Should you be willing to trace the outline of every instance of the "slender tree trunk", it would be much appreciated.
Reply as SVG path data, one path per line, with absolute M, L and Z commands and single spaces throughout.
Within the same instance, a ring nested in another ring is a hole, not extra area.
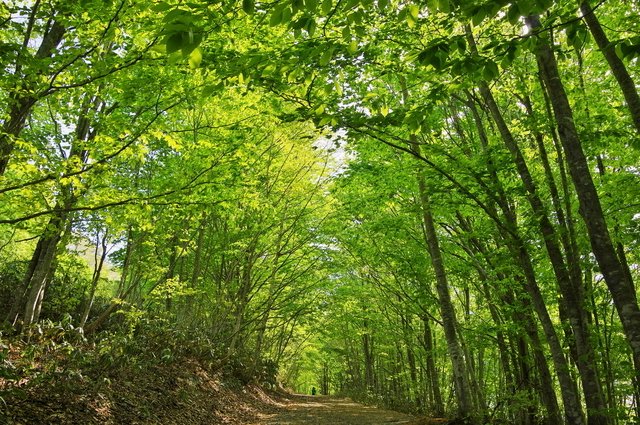
M 34 92 L 33 88 L 22 85 L 14 89 L 13 93 L 9 96 L 8 115 L 2 125 L 0 133 L 0 176 L 4 175 L 12 154 L 14 146 L 14 140 L 21 132 L 34 105 L 44 94 L 39 94 Z M 56 20 L 42 38 L 39 48 L 34 57 L 36 61 L 45 59 L 51 57 L 54 51 L 62 40 L 66 32 L 66 28 Z M 29 30 L 26 38 L 25 36 L 25 42 L 29 42 L 30 32 Z M 16 68 L 19 72 L 22 64 L 17 64 Z M 34 12 L 38 6 L 39 2 L 34 7 Z
M 413 398 L 417 406 L 421 406 L 423 404 L 420 396 L 421 392 L 418 390 L 419 386 L 419 382 L 417 372 L 416 357 L 413 348 L 414 345 L 411 336 L 413 333 L 410 324 L 410 319 L 407 315 L 401 314 L 400 316 L 403 332 L 404 342 L 406 349 L 406 353 L 409 370 L 410 383 L 409 388 L 409 397 L 411 397 L 411 393 L 413 393 Z
M 516 306 L 514 302 L 514 297 L 509 291 L 505 296 L 501 297 L 501 301 L 505 304 L 512 307 L 516 312 L 525 308 L 524 313 L 515 315 L 513 320 L 524 328 L 530 340 L 540 381 L 539 389 L 543 404 L 548 412 L 547 420 L 550 425 L 561 421 L 560 412 L 550 371 L 539 339 L 537 326 L 529 312 L 531 308 L 529 299 L 520 297 L 520 305 Z M 515 394 L 517 389 L 522 387 L 521 383 L 515 384 L 516 372 L 512 372 L 508 353 L 513 350 L 508 349 L 502 332 L 497 332 L 497 337 L 499 352 L 505 375 L 507 394 Z M 472 237 L 470 238 L 471 246 L 464 245 L 470 257 L 474 258 L 475 252 L 479 253 L 489 265 L 493 266 L 484 244 Z M 485 297 L 490 301 L 491 293 L 487 284 L 490 279 L 484 268 L 477 264 L 475 265 L 483 282 Z M 463 218 L 461 214 L 457 213 L 460 226 L 463 231 L 469 234 L 473 234 L 473 229 L 467 220 Z M 489 302 L 489 309 L 494 322 L 498 325 L 502 322 L 493 302 Z M 531 420 L 531 407 L 522 408 L 518 414 L 522 421 Z M 495 270 L 496 278 L 503 282 L 507 278 L 501 273 Z M 512 336 L 518 344 L 522 344 L 520 336 Z M 475 120 L 480 118 L 472 103 L 471 106 L 474 111 Z M 520 276 L 512 277 L 525 286 Z M 517 229 L 515 220 L 512 224 L 514 230 Z M 514 370 L 519 362 L 514 361 Z M 480 125 L 481 132 L 484 131 Z M 502 203 L 506 204 L 503 199 Z
M 506 146 L 511 152 L 525 188 L 528 193 L 528 199 L 538 223 L 562 296 L 562 300 L 564 304 L 575 340 L 575 345 L 577 352 L 576 360 L 579 368 L 588 412 L 588 424 L 593 425 L 605 425 L 609 423 L 595 361 L 595 356 L 591 344 L 585 314 L 578 296 L 581 291 L 571 278 L 569 274 L 560 248 L 556 239 L 556 232 L 551 223 L 534 181 L 519 147 L 510 132 L 487 85 L 483 81 L 480 90 L 496 122 Z
M 121 296 L 112 302 L 106 310 L 95 320 L 84 328 L 85 334 L 90 334 L 96 331 L 116 310 L 121 304 L 121 301 L 126 299 L 140 283 L 142 280 L 142 276 L 138 275 L 135 279 Z
M 588 0 L 583 0 L 580 4 L 580 8 L 584 19 L 595 41 L 606 60 L 621 89 L 631 116 L 632 120 L 637 131 L 640 132 L 640 97 L 635 84 L 623 62 L 617 55 L 614 46 L 610 46 L 609 40 L 603 29 Z
M 539 384 L 539 391 L 542 403 L 547 412 L 546 423 L 552 425 L 561 422 L 560 412 L 561 412 L 556 395 L 555 388 L 549 365 L 540 340 L 537 326 L 534 317 L 530 311 L 525 311 L 524 316 L 523 325 L 529 338 L 535 362 L 535 368 L 538 374 Z
M 96 233 L 96 239 L 95 254 L 94 256 L 95 262 L 91 285 L 89 297 L 88 298 L 80 322 L 79 327 L 84 328 L 95 299 L 95 294 L 101 275 L 101 274 L 108 251 L 107 250 L 108 230 L 106 229 L 102 238 L 100 239 L 98 230 Z M 98 252 L 100 251 L 100 255 L 98 259 Z M 101 251 L 99 249 L 100 246 Z
M 440 415 L 444 413 L 444 404 L 440 388 L 439 379 L 439 375 L 436 367 L 433 338 L 431 329 L 429 323 L 429 318 L 425 315 L 422 319 L 423 325 L 423 330 L 427 379 L 433 400 L 432 409 L 435 415 Z
M 593 252 L 612 296 L 627 339 L 632 350 L 636 373 L 640 375 L 640 312 L 633 283 L 629 279 L 629 275 L 618 257 L 610 236 L 598 194 L 590 172 L 589 165 L 582 149 L 571 107 L 563 85 L 553 51 L 547 42 L 541 41 L 536 52 L 539 68 L 547 88 L 558 126 L 558 131 L 571 177 L 580 203 L 580 212 L 586 225 Z M 535 30 L 541 27 L 538 16 L 530 16 L 527 20 L 531 28 Z
M 25 308 L 27 294 L 29 287 L 29 283 L 38 265 L 37 259 L 42 255 L 42 252 L 46 247 L 43 239 L 39 239 L 24 276 L 19 286 L 14 292 L 12 305 L 10 311 L 5 320 L 6 323 L 12 326 L 18 327 L 19 316 L 19 312 Z
M 375 392 L 375 380 L 374 357 L 374 349 L 373 338 L 370 332 L 368 321 L 365 319 L 363 322 L 363 329 L 362 340 L 364 356 L 365 374 L 365 387 L 368 394 Z
M 422 210 L 422 220 L 425 238 L 436 280 L 436 288 L 445 337 L 451 362 L 459 416 L 463 418 L 472 417 L 474 410 L 471 387 L 461 345 L 457 333 L 457 321 L 455 311 L 451 299 L 446 271 L 443 261 L 431 209 L 431 204 L 428 196 L 424 177 L 420 173 L 418 180 L 419 199 Z M 406 104 L 408 100 L 408 92 L 405 79 L 401 79 L 402 96 Z M 412 149 L 419 157 L 420 148 L 414 135 L 411 135 Z
M 472 415 L 474 411 L 470 386 L 464 358 L 457 334 L 457 323 L 455 311 L 451 299 L 448 282 L 441 253 L 428 198 L 426 194 L 426 185 L 422 177 L 419 182 L 420 197 L 423 210 L 423 222 L 428 248 L 436 278 L 436 287 L 445 336 L 452 366 L 456 395 L 458 403 L 459 415 L 464 418 Z
M 47 279 L 50 275 L 51 268 L 54 263 L 58 248 L 58 244 L 62 235 L 62 229 L 60 229 L 67 217 L 63 216 L 52 217 L 49 223 L 52 229 L 51 234 L 43 237 L 39 240 L 40 249 L 36 249 L 32 260 L 36 265 L 32 274 L 24 279 L 29 281 L 26 286 L 29 287 L 26 300 L 25 308 L 20 329 L 27 332 L 26 336 L 29 340 L 29 327 L 35 323 L 38 319 L 36 312 L 44 296 L 44 292 L 47 284 Z
M 194 291 L 198 288 L 202 270 L 202 254 L 204 247 L 204 239 L 206 227 L 206 216 L 202 218 L 199 226 L 197 240 L 194 252 L 193 269 L 192 271 L 189 285 L 190 289 Z M 186 320 L 189 316 L 193 314 L 195 295 L 192 293 L 186 297 L 186 304 L 184 314 L 184 320 Z
M 524 186 L 528 193 L 527 197 L 538 223 L 563 299 L 575 339 L 577 351 L 577 360 L 588 410 L 588 423 L 592 425 L 604 425 L 608 423 L 601 386 L 597 374 L 597 368 L 595 364 L 595 358 L 589 337 L 588 327 L 585 321 L 586 315 L 578 297 L 577 285 L 572 280 L 565 263 L 563 255 L 556 238 L 556 232 L 548 217 L 548 214 L 540 197 L 534 180 L 519 147 L 509 129 L 499 109 L 487 84 L 483 80 L 480 84 L 480 91 L 491 113 L 506 146 L 510 152 Z M 473 51 L 477 51 L 475 47 L 474 40 L 469 27 L 467 27 L 468 39 Z

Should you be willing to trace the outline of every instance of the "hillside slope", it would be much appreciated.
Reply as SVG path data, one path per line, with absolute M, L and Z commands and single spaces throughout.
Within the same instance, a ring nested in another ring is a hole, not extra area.
M 0 395 L 4 401 L 0 422 L 11 425 L 56 424 L 246 424 L 258 421 L 263 415 L 276 412 L 288 402 L 286 393 L 266 390 L 256 384 L 244 384 L 234 376 L 231 368 L 214 369 L 195 358 L 183 360 L 167 359 L 152 362 L 129 356 L 114 358 L 95 355 L 92 362 L 76 360 L 79 355 L 87 356 L 87 351 L 67 346 L 52 348 L 33 356 L 33 347 L 6 344 L 0 380 Z

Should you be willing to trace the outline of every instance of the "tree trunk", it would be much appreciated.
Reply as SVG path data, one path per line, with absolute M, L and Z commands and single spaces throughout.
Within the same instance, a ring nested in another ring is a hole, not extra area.
M 580 282 L 574 282 L 568 272 L 561 249 L 556 238 L 556 232 L 549 218 L 544 204 L 540 198 L 538 190 L 521 151 L 509 129 L 486 82 L 480 81 L 480 93 L 486 103 L 506 147 L 510 151 L 524 187 L 527 192 L 527 198 L 539 226 L 562 296 L 573 332 L 578 353 L 577 360 L 584 391 L 588 414 L 588 423 L 594 425 L 604 425 L 608 423 L 601 386 L 598 378 L 594 352 L 590 342 L 588 327 L 585 321 L 586 315 L 578 297 Z M 473 38 L 469 27 L 467 27 L 467 36 L 473 52 L 477 52 Z
M 595 41 L 606 60 L 621 89 L 631 116 L 632 120 L 637 131 L 640 132 L 640 98 L 635 84 L 623 62 L 617 55 L 614 46 L 609 46 L 609 40 L 603 29 L 588 0 L 583 0 L 580 4 L 580 8 L 584 19 Z
M 530 340 L 534 356 L 538 378 L 540 382 L 540 394 L 542 402 L 546 409 L 547 413 L 546 424 L 553 425 L 557 423 L 561 423 L 562 419 L 560 416 L 560 409 L 556 395 L 553 379 L 550 372 L 548 362 L 539 338 L 538 329 L 531 313 L 528 310 L 525 314 L 524 325 Z
M 595 362 L 595 356 L 590 341 L 589 333 L 586 321 L 586 315 L 578 297 L 580 291 L 578 287 L 579 283 L 573 282 L 568 272 L 561 249 L 556 239 L 556 232 L 551 223 L 534 181 L 519 147 L 508 128 L 487 84 L 482 81 L 480 90 L 491 112 L 506 146 L 510 150 L 524 186 L 528 193 L 528 199 L 537 221 L 561 292 L 562 298 L 574 336 L 577 353 L 576 359 L 583 387 L 586 405 L 588 410 L 588 424 L 593 425 L 605 425 L 609 423 L 600 383 Z
M 435 360 L 433 339 L 429 323 L 429 318 L 425 315 L 422 319 L 424 328 L 423 332 L 424 338 L 425 358 L 427 379 L 433 400 L 432 410 L 436 415 L 440 415 L 444 413 L 444 404 L 439 383 L 439 375 L 436 367 Z
M 107 254 L 107 248 L 108 230 L 106 229 L 101 241 L 99 235 L 99 231 L 96 232 L 96 241 L 94 258 L 95 262 L 90 291 L 80 322 L 79 327 L 83 329 L 85 325 L 94 302 L 95 294 L 101 275 L 101 274 Z M 100 251 L 100 255 L 98 259 L 98 252 Z
M 456 396 L 458 403 L 458 413 L 463 418 L 471 416 L 474 410 L 470 386 L 464 358 L 457 334 L 457 323 L 455 311 L 451 299 L 448 282 L 441 253 L 428 198 L 426 194 L 426 186 L 423 178 L 420 178 L 419 187 L 421 202 L 423 210 L 423 221 L 428 248 L 436 279 L 436 286 L 440 311 L 453 373 Z
M 26 332 L 27 341 L 30 337 L 29 329 L 38 319 L 39 306 L 43 299 L 46 286 L 51 275 L 51 270 L 52 266 L 55 262 L 58 250 L 58 244 L 62 237 L 68 214 L 64 213 L 57 213 L 49 221 L 47 234 L 41 237 L 38 243 L 39 247 L 35 251 L 31 261 L 35 264 L 32 274 L 25 276 L 26 285 L 29 289 L 27 295 L 24 313 L 20 327 L 20 332 Z
M 207 219 L 206 214 L 201 220 L 197 231 L 198 233 L 194 254 L 193 267 L 189 284 L 189 288 L 194 291 L 198 288 L 202 270 L 202 254 L 204 247 L 204 241 Z M 195 296 L 192 292 L 186 297 L 185 310 L 183 313 L 183 320 L 187 320 L 191 314 L 193 318 L 193 312 Z
M 522 325 L 530 339 L 540 382 L 539 390 L 541 394 L 542 401 L 547 411 L 549 424 L 561 422 L 560 411 L 555 393 L 553 382 L 549 369 L 538 335 L 538 330 L 533 318 L 530 314 L 531 305 L 529 299 L 520 297 L 521 306 L 514 306 L 514 296 L 509 292 L 500 299 L 503 303 L 514 308 L 516 312 L 524 308 L 525 312 L 521 314 L 516 314 L 513 320 L 517 323 Z M 514 382 L 516 373 L 511 371 L 508 353 L 513 350 L 508 349 L 503 335 L 500 331 L 496 334 L 501 361 L 505 375 L 507 394 L 515 394 L 520 385 L 516 386 Z M 471 246 L 464 245 L 465 249 L 473 259 L 476 252 L 486 259 L 487 263 L 493 267 L 484 244 L 472 237 L 470 238 Z M 484 269 L 474 261 L 483 284 L 484 294 L 487 299 L 491 301 L 491 292 L 487 283 L 491 279 Z M 457 213 L 460 226 L 463 231 L 469 234 L 473 234 L 473 229 L 467 220 L 463 218 L 461 214 Z M 502 322 L 493 302 L 489 301 L 488 306 L 494 322 L 499 326 Z M 522 408 L 517 414 L 524 420 L 530 420 L 531 414 L 531 405 L 527 408 Z M 506 278 L 500 271 L 494 270 L 497 279 L 503 282 Z M 471 104 L 475 119 L 480 119 L 475 106 Z M 520 276 L 515 276 L 514 279 L 521 282 L 525 286 Z M 521 336 L 514 336 L 520 345 Z M 514 369 L 519 362 L 514 361 Z M 515 221 L 512 228 L 517 229 Z
M 365 318 L 363 325 L 363 329 L 362 340 L 364 356 L 365 372 L 365 387 L 368 394 L 375 392 L 375 381 L 374 358 L 374 349 L 373 338 L 370 333 L 368 322 Z
M 25 83 L 19 87 L 15 88 L 9 99 L 9 103 L 8 107 L 9 111 L 8 116 L 3 123 L 0 133 L 0 176 L 4 175 L 12 154 L 14 146 L 14 139 L 20 134 L 24 127 L 27 119 L 34 105 L 43 95 L 42 93 L 35 93 L 32 87 L 26 87 Z M 42 38 L 39 48 L 33 59 L 40 60 L 45 59 L 51 56 L 56 48 L 62 40 L 66 32 L 66 28 L 56 20 Z M 21 68 L 18 64 L 17 69 Z
M 437 234 L 431 209 L 431 204 L 427 193 L 425 179 L 420 173 L 418 179 L 420 205 L 422 210 L 422 219 L 424 234 L 435 275 L 439 306 L 447 345 L 452 367 L 456 397 L 458 404 L 458 413 L 461 418 L 467 418 L 472 416 L 474 412 L 471 387 L 460 342 L 457 335 L 457 321 L 455 311 L 451 299 L 446 271 L 441 254 Z M 406 104 L 408 100 L 408 92 L 405 79 L 401 79 L 402 97 Z M 411 135 L 412 146 L 410 148 L 420 157 L 420 148 L 414 135 Z
M 606 222 L 598 194 L 589 169 L 589 165 L 582 149 L 571 108 L 558 69 L 555 57 L 550 45 L 542 40 L 538 46 L 537 52 L 538 66 L 548 91 L 558 127 L 558 131 L 571 177 L 580 203 L 580 213 L 586 225 L 593 252 L 613 299 L 627 339 L 632 350 L 636 373 L 640 375 L 640 312 L 633 283 L 628 278 L 628 274 L 617 255 Z M 541 27 L 538 16 L 530 16 L 527 20 L 533 30 Z
M 416 357 L 412 346 L 414 345 L 411 337 L 412 333 L 412 330 L 410 326 L 410 318 L 401 313 L 400 317 L 402 325 L 404 341 L 404 344 L 406 348 L 406 353 L 409 370 L 410 383 L 409 388 L 410 393 L 409 398 L 411 397 L 411 393 L 413 393 L 413 398 L 417 406 L 421 406 L 423 404 L 420 396 L 421 392 L 419 390 L 419 382 L 417 372 Z

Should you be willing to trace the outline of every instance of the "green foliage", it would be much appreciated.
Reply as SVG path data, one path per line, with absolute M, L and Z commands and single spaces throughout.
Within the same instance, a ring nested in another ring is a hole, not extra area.
M 547 93 L 538 81 L 535 54 L 541 42 L 553 41 L 564 84 L 571 99 L 583 149 L 591 165 L 613 236 L 636 274 L 638 234 L 637 171 L 639 140 L 620 90 L 574 3 L 492 1 L 483 3 L 430 0 L 425 2 L 284 0 L 268 3 L 246 0 L 234 2 L 147 3 L 3 4 L 0 9 L 8 18 L 0 28 L 2 159 L 9 161 L 0 181 L 0 314 L 24 317 L 28 291 L 38 285 L 27 278 L 39 243 L 57 235 L 38 310 L 47 323 L 26 326 L 35 339 L 24 353 L 32 361 L 47 351 L 72 349 L 75 325 L 99 332 L 94 351 L 77 360 L 112 371 L 125 364 L 171 364 L 194 356 L 243 380 L 274 385 L 276 376 L 304 393 L 311 385 L 397 409 L 438 409 L 434 387 L 448 383 L 452 375 L 424 232 L 423 194 L 429 199 L 467 362 L 478 380 L 477 409 L 512 421 L 526 409 L 542 411 L 539 376 L 534 373 L 529 388 L 510 387 L 533 363 L 529 298 L 522 295 L 523 266 L 514 254 L 514 234 L 530 252 L 534 274 L 558 332 L 568 332 L 553 270 L 527 191 L 480 89 L 488 86 L 530 170 L 537 194 L 547 206 L 555 233 L 572 238 L 563 251 L 575 250 L 578 281 L 583 282 L 598 366 L 612 416 L 626 419 L 635 393 L 627 347 L 608 292 L 602 286 L 567 171 Z M 640 54 L 637 12 L 630 4 L 603 3 L 594 11 L 614 40 L 609 43 L 637 80 L 634 64 Z M 76 238 L 111 252 L 103 271 L 68 244 Z M 50 52 L 37 53 L 55 21 L 62 33 Z M 541 31 L 532 33 L 524 20 L 532 14 L 545 16 Z M 13 392 L 20 373 L 7 365 L 2 373 Z M 434 376 L 425 376 L 426 361 L 434 362 Z M 106 233 L 104 247 L 93 235 Z M 503 358 L 499 341 L 511 351 Z M 326 137 L 343 141 L 333 147 Z M 429 349 L 425 332 L 435 341 Z M 80 323 L 87 308 L 88 323 Z M 542 147 L 549 165 L 542 164 Z

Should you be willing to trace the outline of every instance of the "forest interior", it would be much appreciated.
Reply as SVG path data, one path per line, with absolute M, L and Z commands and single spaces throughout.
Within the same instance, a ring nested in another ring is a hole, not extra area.
M 341 397 L 391 410 L 469 424 L 640 425 L 640 316 L 635 281 L 640 273 L 640 3 L 631 0 L 266 0 L 5 0 L 0 3 L 0 339 L 0 423 L 248 424 L 295 401 L 294 393 Z

